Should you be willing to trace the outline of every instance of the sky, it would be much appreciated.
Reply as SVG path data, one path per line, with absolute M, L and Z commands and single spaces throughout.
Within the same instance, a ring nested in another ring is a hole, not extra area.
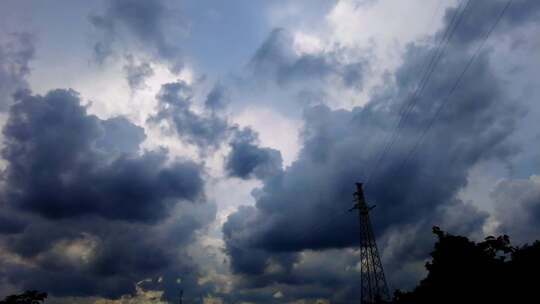
M 515 244 L 531 243 L 540 233 L 540 2 L 533 0 L 409 0 L 340 0 L 254 1 L 162 0 L 56 1 L 6 0 L 0 3 L 0 288 L 0 297 L 32 288 L 50 293 L 47 303 L 119 304 L 124 303 L 174 303 L 182 290 L 184 303 L 272 303 L 317 304 L 358 302 L 360 282 L 358 217 L 346 211 L 352 206 L 355 182 L 364 182 L 367 202 L 377 206 L 370 214 L 390 290 L 412 288 L 425 274 L 424 266 L 434 242 L 431 226 L 480 240 L 489 235 L 508 234 Z

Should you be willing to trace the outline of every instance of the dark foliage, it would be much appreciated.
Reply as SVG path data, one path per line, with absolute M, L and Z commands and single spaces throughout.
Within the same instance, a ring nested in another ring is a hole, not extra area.
M 14 295 L 7 296 L 4 300 L 0 301 L 0 304 L 40 304 L 44 302 L 47 297 L 47 293 L 34 290 L 30 290 L 32 291 L 26 291 L 22 294 Z
M 439 239 L 432 254 L 432 261 L 425 264 L 428 274 L 412 292 L 395 291 L 394 304 L 451 303 L 533 303 L 538 296 L 535 277 L 540 270 L 540 241 L 518 247 L 512 247 L 508 236 L 488 237 L 482 242 L 476 243 L 463 236 L 457 236 L 446 233 L 434 226 L 433 231 Z

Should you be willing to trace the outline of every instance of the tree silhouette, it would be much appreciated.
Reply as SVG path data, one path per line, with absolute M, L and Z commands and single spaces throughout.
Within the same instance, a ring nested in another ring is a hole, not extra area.
M 434 227 L 433 232 L 438 238 L 434 250 L 431 254 L 432 260 L 426 264 L 427 275 L 412 292 L 395 291 L 394 304 L 456 303 L 533 303 L 538 296 L 536 276 L 540 271 L 540 242 L 537 241 L 531 245 L 526 244 L 520 247 L 511 246 L 509 237 L 505 235 L 497 237 L 488 237 L 482 242 L 476 243 L 465 237 L 452 235 L 444 232 L 439 227 Z
M 45 301 L 47 297 L 47 293 L 43 292 L 39 292 L 34 290 L 30 291 L 27 291 L 21 294 L 7 296 L 4 300 L 0 301 L 0 304 L 40 304 Z

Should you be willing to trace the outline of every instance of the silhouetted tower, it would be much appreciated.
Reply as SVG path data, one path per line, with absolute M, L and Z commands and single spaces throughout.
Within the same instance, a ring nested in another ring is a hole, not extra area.
M 388 288 L 383 269 L 383 266 L 378 251 L 369 215 L 369 213 L 375 206 L 368 207 L 365 200 L 363 190 L 362 183 L 356 183 L 357 190 L 354 194 L 356 204 L 350 210 L 358 209 L 360 228 L 360 250 L 361 272 L 361 303 L 366 304 L 379 303 L 382 301 L 390 302 L 390 297 Z
M 181 290 L 179 294 L 179 304 L 182 304 L 183 302 L 183 292 L 185 291 Z

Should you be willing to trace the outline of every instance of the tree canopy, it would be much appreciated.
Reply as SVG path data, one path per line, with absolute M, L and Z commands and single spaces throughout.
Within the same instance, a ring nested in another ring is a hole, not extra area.
M 538 296 L 536 275 L 540 272 L 540 241 L 535 241 L 532 245 L 512 246 L 507 235 L 496 237 L 490 236 L 481 242 L 474 242 L 465 237 L 453 235 L 443 231 L 437 227 L 433 227 L 433 233 L 439 238 L 431 255 L 431 261 L 426 263 L 427 275 L 411 292 L 396 291 L 394 297 L 394 304 L 454 303 L 531 303 Z
M 47 297 L 47 293 L 33 290 L 29 291 L 27 291 L 21 294 L 7 296 L 4 300 L 0 301 L 0 304 L 40 304 L 45 301 Z

